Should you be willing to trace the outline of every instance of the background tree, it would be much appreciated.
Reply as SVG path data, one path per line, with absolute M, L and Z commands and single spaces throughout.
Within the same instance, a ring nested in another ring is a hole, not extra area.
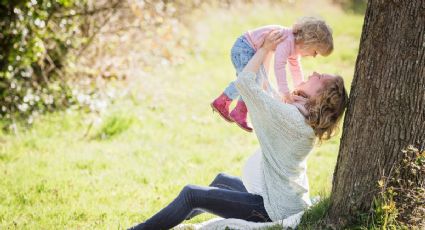
M 400 164 L 403 158 L 402 149 L 411 144 L 422 150 L 425 146 L 425 0 L 397 1 L 372 0 L 368 2 L 352 86 L 350 96 L 350 102 L 346 114 L 338 159 L 334 175 L 333 185 L 329 215 L 330 220 L 339 227 L 349 223 L 361 213 L 368 213 L 374 200 L 379 193 L 378 182 L 384 176 L 388 176 L 392 168 Z M 420 180 L 415 181 L 417 187 L 423 189 L 423 174 Z M 410 180 L 402 176 L 401 180 Z

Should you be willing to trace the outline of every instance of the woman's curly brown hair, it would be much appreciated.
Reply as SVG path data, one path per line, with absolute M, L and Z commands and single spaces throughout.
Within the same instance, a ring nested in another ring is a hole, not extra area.
M 347 105 L 348 101 L 347 91 L 344 86 L 344 82 L 342 76 L 335 76 L 335 78 L 327 80 L 324 84 L 324 88 L 318 94 L 315 98 L 310 98 L 306 104 L 306 108 L 309 113 L 306 119 L 308 124 L 312 127 L 315 133 L 316 137 L 318 137 L 319 141 L 326 140 L 330 139 L 335 133 L 337 129 L 340 120 Z

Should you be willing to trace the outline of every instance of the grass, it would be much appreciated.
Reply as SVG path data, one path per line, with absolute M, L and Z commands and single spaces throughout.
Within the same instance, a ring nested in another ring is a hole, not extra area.
M 316 204 L 310 208 L 310 209 L 305 212 L 298 227 L 300 229 L 311 230 L 318 229 L 320 225 L 319 223 L 326 215 L 328 209 L 330 205 L 330 199 L 329 197 L 325 197 Z
M 106 119 L 95 135 L 94 138 L 99 139 L 109 139 L 129 129 L 135 119 L 136 118 L 125 116 L 124 114 L 118 113 L 110 116 L 106 118 Z
M 246 30 L 267 24 L 277 24 L 289 25 L 297 18 L 303 15 L 319 15 L 326 19 L 334 30 L 335 40 L 335 52 L 329 57 L 306 58 L 302 61 L 305 74 L 315 71 L 341 74 L 349 87 L 354 68 L 362 22 L 362 15 L 347 14 L 323 1 L 304 1 L 291 5 L 240 5 L 225 9 L 202 9 L 192 15 L 192 42 L 198 45 L 198 53 L 194 53 L 179 67 L 166 67 L 132 82 L 130 93 L 110 106 L 107 112 L 97 122 L 89 115 L 76 111 L 60 112 L 41 117 L 30 130 L 21 129 L 17 135 L 0 133 L 0 229 L 124 229 L 151 216 L 174 198 L 185 184 L 207 185 L 220 171 L 239 176 L 244 162 L 258 146 L 255 136 L 242 131 L 237 126 L 226 123 L 216 114 L 212 114 L 209 103 L 234 77 L 234 71 L 229 58 L 230 47 L 235 39 Z M 308 174 L 310 181 L 311 197 L 329 191 L 339 145 L 339 136 L 315 148 L 308 161 Z M 212 215 L 205 214 L 188 222 L 194 223 L 210 219 Z

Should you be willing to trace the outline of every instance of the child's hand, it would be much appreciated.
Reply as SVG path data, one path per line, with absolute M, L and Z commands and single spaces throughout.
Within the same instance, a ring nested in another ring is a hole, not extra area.
M 308 100 L 307 98 L 301 96 L 295 95 L 291 95 L 292 102 L 291 104 L 297 107 L 300 112 L 306 117 L 310 114 L 309 113 L 305 107 Z
M 284 93 L 286 94 L 281 94 L 281 100 L 286 103 L 291 104 L 294 102 L 291 95 L 289 94 L 291 93 Z
M 268 51 L 274 51 L 279 43 L 286 39 L 286 36 L 283 36 L 280 30 L 273 30 L 267 34 L 261 47 Z

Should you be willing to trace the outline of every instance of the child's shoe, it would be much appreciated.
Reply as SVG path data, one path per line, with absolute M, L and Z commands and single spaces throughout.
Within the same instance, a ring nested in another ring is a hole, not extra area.
M 232 111 L 230 114 L 230 116 L 233 120 L 233 121 L 237 123 L 238 126 L 246 131 L 251 132 L 252 132 L 252 128 L 248 126 L 247 121 L 247 108 L 244 102 L 239 100 L 236 106 Z
M 233 122 L 232 118 L 229 115 L 229 107 L 232 101 L 228 96 L 223 93 L 220 96 L 214 100 L 211 104 L 212 109 L 220 114 L 222 118 L 229 122 Z

